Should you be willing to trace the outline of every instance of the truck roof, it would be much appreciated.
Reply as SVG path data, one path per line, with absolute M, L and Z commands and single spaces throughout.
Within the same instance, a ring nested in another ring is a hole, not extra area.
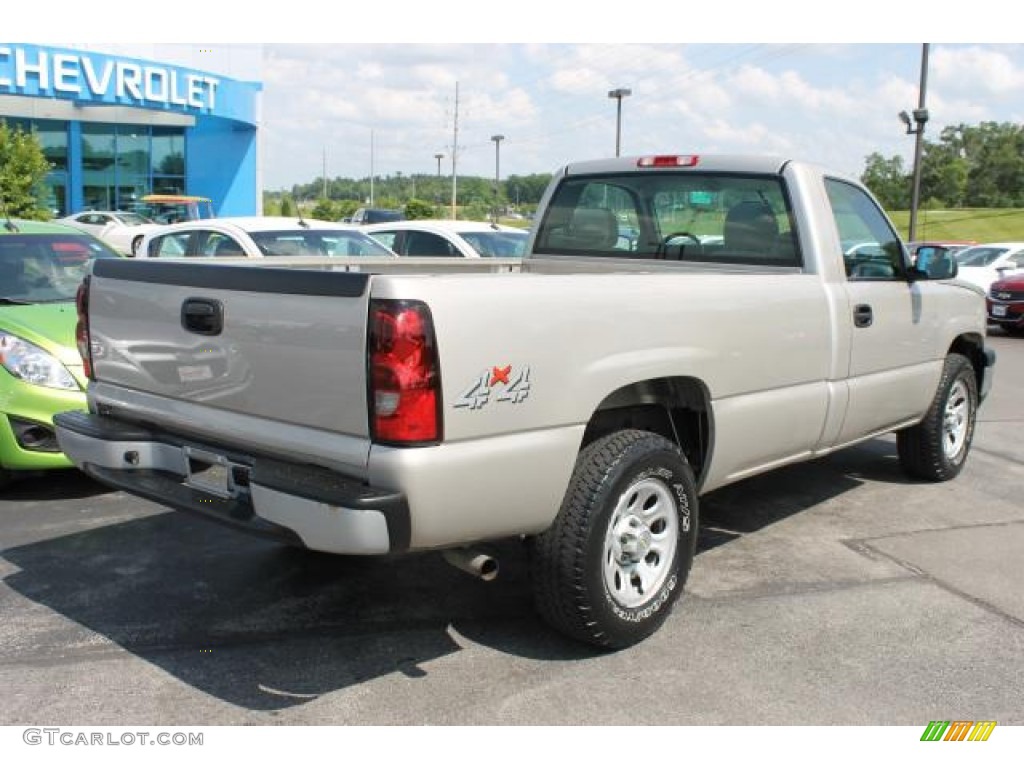
M 646 172 L 671 171 L 690 169 L 697 171 L 763 173 L 770 174 L 778 173 L 789 160 L 784 157 L 765 155 L 715 154 L 655 154 L 602 159 L 570 163 L 564 167 L 564 175 L 582 175 L 637 171 L 642 170 Z M 679 158 L 676 164 L 641 167 L 639 162 L 654 158 Z

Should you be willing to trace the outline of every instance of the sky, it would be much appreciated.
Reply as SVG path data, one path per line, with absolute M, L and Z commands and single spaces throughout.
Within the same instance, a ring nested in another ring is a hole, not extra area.
M 929 44 L 926 137 L 935 140 L 943 126 L 984 121 L 1024 122 L 1024 43 L 1013 42 L 1013 24 L 992 23 L 1006 13 L 987 0 L 972 3 L 932 2 L 923 21 L 913 9 L 867 0 L 839 16 L 841 6 L 786 0 L 710 4 L 657 2 L 591 4 L 526 0 L 499 5 L 457 0 L 295 7 L 283 3 L 215 4 L 181 0 L 143 39 L 137 22 L 121 30 L 112 24 L 122 0 L 113 0 L 98 29 L 73 2 L 46 36 L 63 35 L 86 47 L 91 40 L 134 45 L 145 42 L 243 52 L 259 44 L 263 87 L 262 172 L 264 189 L 278 190 L 326 176 L 360 178 L 433 173 L 451 174 L 454 157 L 459 175 L 551 173 L 566 162 L 614 155 L 617 102 L 607 96 L 615 87 L 632 90 L 622 101 L 621 154 L 751 152 L 792 156 L 859 176 L 868 154 L 901 155 L 910 168 L 914 144 L 897 115 L 917 107 L 923 46 L 914 38 L 959 41 Z M 139 17 L 138 3 L 124 3 L 124 9 Z
M 897 114 L 917 108 L 922 54 L 922 44 L 512 44 L 268 45 L 264 48 L 265 184 L 270 190 L 321 177 L 325 157 L 328 177 L 358 177 L 390 174 L 437 173 L 436 153 L 443 153 L 441 173 L 450 175 L 455 133 L 457 83 L 458 173 L 493 177 L 497 160 L 501 175 L 551 172 L 566 162 L 614 155 L 617 102 L 606 94 L 617 87 L 632 90 L 622 101 L 621 154 L 759 153 L 798 157 L 858 176 L 872 151 L 912 159 L 914 136 L 908 135 Z M 1024 46 L 930 44 L 926 96 L 930 118 L 924 135 L 934 140 L 943 126 L 992 120 L 1024 122 Z M 492 135 L 505 136 L 496 148 Z

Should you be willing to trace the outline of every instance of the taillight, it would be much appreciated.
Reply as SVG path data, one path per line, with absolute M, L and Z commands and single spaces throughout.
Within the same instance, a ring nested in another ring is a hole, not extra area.
M 90 276 L 86 276 L 78 287 L 75 300 L 77 313 L 77 320 L 75 336 L 76 340 L 76 345 L 83 362 L 83 370 L 86 377 L 91 380 L 93 379 L 93 372 L 90 335 L 88 321 L 89 287 Z
M 699 156 L 693 155 L 660 155 L 656 156 L 648 156 L 639 158 L 637 162 L 638 167 L 693 167 L 697 165 L 699 160 Z
M 441 438 L 441 400 L 440 377 L 434 330 L 428 306 L 420 301 L 375 299 L 370 302 L 370 316 L 368 344 L 369 406 L 373 440 L 377 442 L 405 445 L 439 442 Z

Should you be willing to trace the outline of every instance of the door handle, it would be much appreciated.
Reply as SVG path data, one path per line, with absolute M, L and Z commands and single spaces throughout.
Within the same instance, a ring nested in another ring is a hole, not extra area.
M 181 323 L 185 329 L 196 334 L 212 336 L 219 335 L 223 329 L 223 306 L 221 302 L 213 299 L 197 298 L 190 298 L 183 302 L 181 313 Z
M 871 306 L 866 304 L 860 304 L 855 306 L 853 314 L 854 318 L 854 323 L 856 327 L 862 328 L 871 326 L 873 322 L 873 312 Z

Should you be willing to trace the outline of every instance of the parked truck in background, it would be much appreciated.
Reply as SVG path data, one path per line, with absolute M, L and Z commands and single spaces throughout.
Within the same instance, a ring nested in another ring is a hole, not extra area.
M 421 264 L 386 274 L 341 271 L 336 261 L 285 267 L 122 261 L 98 263 L 79 295 L 79 342 L 89 377 L 89 412 L 58 415 L 59 444 L 81 469 L 113 487 L 316 550 L 366 556 L 439 549 L 453 562 L 486 577 L 496 572 L 481 543 L 519 535 L 528 542 L 536 608 L 559 631 L 600 647 L 627 647 L 657 630 L 682 592 L 696 549 L 700 494 L 774 468 L 827 454 L 875 436 L 896 431 L 900 463 L 911 476 L 933 481 L 952 480 L 967 461 L 979 404 L 989 390 L 994 354 L 986 345 L 985 301 L 978 290 L 956 281 L 953 259 L 931 259 L 926 273 L 915 268 L 885 213 L 860 182 L 803 162 L 765 157 L 669 155 L 573 163 L 557 172 L 541 203 L 520 272 L 437 274 Z M 848 242 L 875 244 L 843 258 Z

